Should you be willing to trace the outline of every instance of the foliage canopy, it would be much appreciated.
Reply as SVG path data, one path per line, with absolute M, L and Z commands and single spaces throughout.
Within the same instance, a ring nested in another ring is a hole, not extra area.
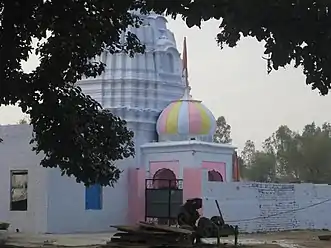
M 268 138 L 264 141 L 263 149 L 259 151 L 254 149 L 254 143 L 247 141 L 242 153 L 244 177 L 249 180 L 264 182 L 299 182 L 322 183 L 330 183 L 331 173 L 331 157 L 330 153 L 331 145 L 331 124 L 325 123 L 319 127 L 314 122 L 305 126 L 301 132 L 295 132 L 291 130 L 285 125 L 281 126 Z
M 0 104 L 17 104 L 21 107 L 22 111 L 30 116 L 30 122 L 33 126 L 34 136 L 31 141 L 34 145 L 34 150 L 38 153 L 42 151 L 45 155 L 41 163 L 44 167 L 59 167 L 63 174 L 76 177 L 78 182 L 83 182 L 87 185 L 97 183 L 104 185 L 111 185 L 119 179 L 120 170 L 114 165 L 114 161 L 134 155 L 133 133 L 127 129 L 125 121 L 113 115 L 108 110 L 102 110 L 99 103 L 83 93 L 75 84 L 83 76 L 95 76 L 101 74 L 105 65 L 101 62 L 92 59 L 106 49 L 109 53 L 126 52 L 132 56 L 134 52 L 143 52 L 144 48 L 134 34 L 127 32 L 125 43 L 120 43 L 120 34 L 125 31 L 128 26 L 138 26 L 140 22 L 139 18 L 127 12 L 133 6 L 132 2 L 106 1 L 35 1 L 1 0 L 0 6 Z M 33 51 L 32 42 L 33 38 L 39 39 L 36 52 L 40 59 L 40 64 L 33 72 L 27 73 L 22 70 L 21 60 L 28 60 L 29 54 Z
M 134 155 L 133 144 L 133 133 L 128 130 L 124 121 L 112 115 L 109 111 L 103 110 L 97 102 L 84 94 L 74 84 L 84 76 L 91 77 L 102 74 L 105 65 L 100 61 L 92 60 L 106 50 L 111 53 L 125 52 L 132 56 L 136 53 L 144 53 L 144 47 L 133 33 L 126 32 L 128 26 L 138 27 L 142 22 L 134 13 L 127 10 L 141 9 L 142 13 L 151 10 L 161 13 L 165 12 L 171 16 L 181 15 L 189 27 L 200 26 L 201 22 L 213 18 L 222 19 L 220 26 L 221 30 L 217 37 L 218 44 L 234 47 L 242 36 L 250 36 L 266 43 L 265 52 L 268 62 L 268 70 L 277 69 L 294 61 L 296 66 L 303 65 L 306 83 L 317 89 L 323 94 L 327 94 L 330 87 L 331 74 L 330 26 L 329 1 L 271 0 L 257 0 L 253 3 L 245 0 L 193 0 L 160 1 L 144 0 L 64 0 L 60 1 L 44 0 L 31 0 L 27 1 L 13 0 L 0 0 L 0 105 L 18 104 L 24 113 L 29 115 L 34 133 L 33 143 L 36 152 L 44 151 L 45 156 L 41 165 L 48 167 L 59 166 L 63 173 L 74 176 L 86 184 L 99 183 L 103 185 L 112 185 L 118 178 L 120 171 L 112 162 L 116 160 Z M 33 72 L 27 73 L 22 70 L 21 62 L 26 61 L 33 50 L 32 38 L 39 40 L 36 51 L 41 63 Z M 122 43 L 119 35 L 125 31 L 126 39 Z
M 216 131 L 213 138 L 213 141 L 217 143 L 230 143 L 232 140 L 230 136 L 231 136 L 231 127 L 226 121 L 224 116 L 220 116 L 216 121 Z
M 268 73 L 272 71 L 293 63 L 295 67 L 302 66 L 306 79 L 306 84 L 311 85 L 313 89 L 318 89 L 322 95 L 327 94 L 331 86 L 331 52 L 329 48 L 331 43 L 331 16 L 330 12 L 331 6 L 331 2 L 326 0 L 257 0 L 253 1 L 237 0 L 230 1 L 228 0 L 206 1 L 202 0 L 184 0 L 180 1 L 176 1 L 176 6 L 166 6 L 169 13 L 174 16 L 179 12 L 185 20 L 188 26 L 200 26 L 202 22 L 213 18 L 221 20 L 220 27 L 221 31 L 217 36 L 217 41 L 222 48 L 225 45 L 232 47 L 236 46 L 241 37 L 245 37 L 249 36 L 255 38 L 259 41 L 265 42 L 265 49 L 264 53 L 266 57 Z

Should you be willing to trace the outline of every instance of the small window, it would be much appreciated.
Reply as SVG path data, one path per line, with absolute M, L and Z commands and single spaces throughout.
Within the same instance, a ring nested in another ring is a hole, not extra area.
M 85 188 L 85 209 L 88 210 L 101 210 L 102 208 L 102 186 L 96 184 Z
M 221 174 L 222 173 L 218 173 L 220 172 L 214 170 L 210 170 L 209 172 L 208 170 L 208 181 L 219 182 L 223 182 L 223 178 Z
M 28 172 L 26 171 L 11 171 L 11 188 L 10 192 L 11 192 L 10 206 L 10 210 L 13 211 L 27 211 L 28 201 L 28 191 L 27 193 L 28 185 Z

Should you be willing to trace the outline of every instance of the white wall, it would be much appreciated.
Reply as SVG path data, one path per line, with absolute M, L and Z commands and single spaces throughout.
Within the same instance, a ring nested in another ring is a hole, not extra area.
M 0 222 L 9 222 L 11 230 L 19 229 L 21 232 L 36 233 L 61 233 L 84 232 L 93 232 L 106 231 L 110 229 L 109 225 L 123 224 L 127 224 L 128 212 L 127 173 L 123 173 L 119 183 L 113 188 L 108 187 L 103 189 L 103 206 L 102 210 L 85 210 L 85 187 L 81 184 L 76 183 L 75 179 L 65 176 L 61 176 L 58 169 L 47 169 L 40 166 L 40 162 L 42 158 L 43 154 L 37 155 L 31 151 L 32 147 L 29 143 L 33 129 L 28 125 L 13 125 L 11 126 L 0 126 L 0 136 L 4 141 L 0 145 Z M 20 212 L 16 211 L 10 211 L 10 170 L 28 170 L 28 210 Z M 118 166 L 124 169 L 129 165 L 134 164 L 132 159 L 118 162 Z
M 22 125 L 0 126 L 0 137 L 3 138 L 3 143 L 0 143 L 0 221 L 9 222 L 11 231 L 12 230 L 18 229 L 23 232 L 33 232 L 31 233 L 45 232 L 47 227 L 46 209 L 47 205 L 46 176 L 47 170 L 40 166 L 42 155 L 37 155 L 31 150 L 32 146 L 28 144 L 31 138 L 32 130 L 30 125 Z M 10 170 L 28 170 L 28 211 L 10 211 Z
M 47 231 L 50 233 L 63 233 L 86 232 L 98 232 L 111 230 L 110 225 L 114 225 L 127 224 L 128 218 L 128 186 L 127 171 L 123 172 L 119 181 L 114 188 L 108 187 L 103 187 L 102 206 L 102 210 L 85 210 L 85 188 L 83 184 L 76 183 L 75 179 L 65 176 L 61 176 L 60 172 L 56 169 L 53 169 L 49 175 L 48 180 L 48 209 L 47 213 L 48 225 Z M 121 161 L 119 165 L 120 168 L 124 168 L 126 161 Z
M 330 213 L 331 205 L 331 185 L 299 184 L 275 184 L 246 182 L 248 183 L 239 182 L 223 183 L 207 181 L 207 173 L 204 171 L 202 184 L 203 190 L 203 215 L 207 217 L 218 215 L 215 200 L 217 198 L 225 221 L 229 224 L 238 225 L 242 231 L 247 232 L 270 231 L 298 229 L 331 229 L 331 217 Z

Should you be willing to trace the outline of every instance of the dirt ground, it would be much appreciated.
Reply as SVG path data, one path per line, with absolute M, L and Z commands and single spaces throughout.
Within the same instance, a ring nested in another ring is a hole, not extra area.
M 292 231 L 271 233 L 249 234 L 251 235 L 243 234 L 239 234 L 239 247 L 242 248 L 331 248 L 331 241 L 322 241 L 317 237 L 320 235 L 331 235 L 331 231 L 316 231 Z M 11 237 L 12 241 L 7 243 L 12 248 L 24 247 L 37 248 L 43 247 L 54 248 L 80 248 L 100 248 L 104 246 L 112 235 L 108 233 L 93 234 L 51 235 L 31 236 L 20 233 L 14 233 Z M 221 238 L 221 243 L 227 243 L 219 247 L 226 248 L 233 248 L 234 238 L 231 236 L 225 238 Z M 208 240 L 206 245 L 201 246 L 201 248 L 215 248 L 215 245 L 207 245 L 210 244 L 215 244 L 216 239 Z M 45 243 L 45 241 L 53 241 L 50 243 Z M 0 248 L 4 248 L 5 247 L 0 245 Z
M 319 231 L 296 231 L 271 233 L 247 235 L 239 235 L 239 242 L 241 245 L 241 247 L 260 248 L 282 248 L 280 247 L 287 248 L 331 248 L 331 240 L 327 241 L 323 241 L 319 240 L 318 235 L 331 235 L 331 231 Z

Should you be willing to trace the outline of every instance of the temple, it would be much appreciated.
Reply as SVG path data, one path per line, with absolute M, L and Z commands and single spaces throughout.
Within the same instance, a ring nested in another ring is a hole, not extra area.
M 208 171 L 208 181 L 219 183 L 239 181 L 238 167 L 234 158 L 235 147 L 230 144 L 220 144 L 212 142 L 216 127 L 215 118 L 210 110 L 200 101 L 193 98 L 190 93 L 187 44 L 184 38 L 182 55 L 178 51 L 174 35 L 167 27 L 167 21 L 164 16 L 153 14 L 141 17 L 145 23 L 140 27 L 127 30 L 135 33 L 146 46 L 146 53 L 136 55 L 132 58 L 123 53 L 115 54 L 103 53 L 100 58 L 107 66 L 104 73 L 100 77 L 83 79 L 78 83 L 84 92 L 98 101 L 101 105 L 127 121 L 128 127 L 134 131 L 136 157 L 115 162 L 117 166 L 123 169 L 122 176 L 114 188 L 95 185 L 88 188 L 76 183 L 75 179 L 60 175 L 59 169 L 45 169 L 39 165 L 42 155 L 36 156 L 29 145 L 32 129 L 27 125 L 1 126 L 0 135 L 4 140 L 0 148 L 1 164 L 0 169 L 0 221 L 10 222 L 10 228 L 32 233 L 54 233 L 93 232 L 109 230 L 110 225 L 127 224 L 150 218 L 173 218 L 175 213 L 156 204 L 169 199 L 168 191 L 154 190 L 171 188 L 175 192 L 170 204 L 175 209 L 187 199 L 194 197 L 203 197 L 203 172 Z M 122 35 L 123 42 L 125 34 Z M 17 148 L 15 153 L 13 147 Z

